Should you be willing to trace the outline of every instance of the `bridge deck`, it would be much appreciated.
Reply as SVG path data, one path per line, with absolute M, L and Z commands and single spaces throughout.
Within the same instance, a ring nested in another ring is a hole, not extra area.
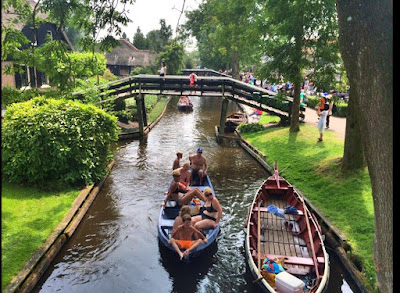
M 236 102 L 268 112 L 286 119 L 290 116 L 292 99 L 288 98 L 280 102 L 276 97 L 276 93 L 268 90 L 233 79 L 227 76 L 199 76 L 197 79 L 197 88 L 191 88 L 189 84 L 189 76 L 178 76 L 170 75 L 165 77 L 161 77 L 157 75 L 137 75 L 103 85 L 97 87 L 104 101 L 110 98 L 115 99 L 116 97 L 128 98 L 139 94 L 166 95 L 182 95 L 193 96 L 216 97 L 225 97 Z M 83 96 L 83 92 L 74 93 L 78 98 Z

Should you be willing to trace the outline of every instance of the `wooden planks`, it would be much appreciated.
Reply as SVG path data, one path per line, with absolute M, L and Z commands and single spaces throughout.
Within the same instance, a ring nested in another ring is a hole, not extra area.
M 273 205 L 281 209 L 288 205 L 286 201 L 282 200 L 280 196 L 269 196 L 264 207 L 260 207 L 261 215 L 261 251 L 262 255 L 269 255 L 295 257 L 286 263 L 285 264 L 285 268 L 290 272 L 296 274 L 305 274 L 310 271 L 310 268 L 305 265 L 299 264 L 299 261 L 293 261 L 300 259 L 309 259 L 311 255 L 304 240 L 301 236 L 294 235 L 293 232 L 299 231 L 299 226 L 296 221 L 296 216 L 287 214 L 285 215 L 286 219 L 294 227 L 288 227 L 285 223 L 284 219 L 266 211 L 266 206 Z

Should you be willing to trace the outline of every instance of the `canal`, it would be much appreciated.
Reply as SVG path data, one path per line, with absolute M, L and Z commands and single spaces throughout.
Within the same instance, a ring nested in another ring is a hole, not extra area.
M 178 97 L 173 97 L 163 117 L 147 136 L 139 140 L 119 142 L 120 150 L 116 156 L 114 168 L 73 236 L 62 249 L 33 291 L 38 292 L 186 292 L 260 292 L 257 286 L 252 283 L 253 279 L 246 266 L 243 246 L 245 237 L 244 222 L 248 206 L 251 202 L 257 189 L 269 175 L 253 158 L 234 142 L 219 144 L 215 140 L 214 128 L 219 122 L 222 99 L 207 97 L 193 97 L 194 111 L 188 113 L 178 112 L 176 105 Z M 180 150 L 184 153 L 182 163 L 188 160 L 189 153 L 194 154 L 199 147 L 203 148 L 203 153 L 209 166 L 208 171 L 217 196 L 223 208 L 224 213 L 221 222 L 221 231 L 216 244 L 203 255 L 189 263 L 179 261 L 178 256 L 161 245 L 157 236 L 157 223 L 160 206 L 171 179 L 172 166 L 176 151 Z M 331 271 L 328 292 L 357 292 L 332 251 L 328 248 L 331 260 Z M 230 102 L 228 113 L 238 109 L 236 105 Z

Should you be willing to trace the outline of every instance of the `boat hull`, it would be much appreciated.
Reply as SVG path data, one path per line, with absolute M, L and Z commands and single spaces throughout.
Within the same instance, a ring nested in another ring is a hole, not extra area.
M 327 286 L 329 277 L 329 257 L 326 251 L 318 222 L 305 205 L 304 200 L 290 184 L 283 178 L 278 176 L 278 182 L 274 174 L 266 180 L 257 191 L 252 203 L 249 207 L 245 223 L 246 238 L 244 243 L 246 260 L 250 271 L 261 289 L 265 292 L 279 292 L 263 278 L 259 269 L 259 258 L 260 260 L 260 269 L 265 257 L 272 259 L 284 257 L 284 270 L 302 280 L 308 275 L 313 274 L 317 269 L 318 277 L 315 279 L 318 280 L 317 285 L 311 292 L 324 292 Z M 290 214 L 285 214 L 285 219 L 268 212 L 268 205 L 274 205 L 281 209 L 287 206 L 295 206 L 300 213 L 296 215 Z M 306 225 L 305 217 L 308 217 L 309 225 Z M 257 227 L 260 222 L 260 229 Z M 313 239 L 312 244 L 309 239 Z M 285 222 L 289 223 L 286 227 Z M 308 234 L 309 230 L 312 234 Z
M 192 111 L 193 109 L 193 104 L 188 105 L 184 104 L 182 104 L 178 103 L 177 106 L 178 110 L 183 111 Z
M 177 215 L 178 215 L 180 207 L 169 207 L 163 206 L 160 210 L 158 222 L 158 236 L 162 244 L 171 250 L 175 252 L 175 250 L 168 242 L 170 238 L 172 231 L 174 220 Z M 199 255 L 210 246 L 215 243 L 220 230 L 220 225 L 216 225 L 218 226 L 212 229 L 203 230 L 207 238 L 208 242 L 200 245 L 190 253 L 190 257 L 195 257 Z M 202 186 L 191 186 L 191 188 L 199 188 L 203 192 L 204 188 L 208 187 L 212 189 L 214 195 L 215 193 L 208 174 L 205 179 Z M 201 206 L 205 203 L 201 202 Z

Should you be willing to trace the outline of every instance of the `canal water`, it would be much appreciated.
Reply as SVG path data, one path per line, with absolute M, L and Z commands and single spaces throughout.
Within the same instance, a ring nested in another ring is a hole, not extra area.
M 259 288 L 252 283 L 253 278 L 246 265 L 243 246 L 245 237 L 244 222 L 247 210 L 258 188 L 269 175 L 253 158 L 234 142 L 216 143 L 214 126 L 219 124 L 222 99 L 207 97 L 193 97 L 194 111 L 188 113 L 178 112 L 176 105 L 178 97 L 174 97 L 169 104 L 164 116 L 145 138 L 118 143 L 120 150 L 116 155 L 114 168 L 72 238 L 67 242 L 33 291 L 38 292 L 183 292 L 260 292 Z M 223 208 L 223 216 L 221 222 L 221 232 L 216 243 L 204 254 L 188 263 L 179 261 L 178 256 L 160 243 L 157 236 L 157 223 L 160 207 L 171 179 L 172 165 L 178 149 L 184 153 L 182 163 L 188 160 L 188 154 L 194 154 L 199 147 L 203 148 L 203 153 L 209 166 L 208 171 L 217 196 Z M 354 288 L 335 257 L 333 252 L 327 249 L 331 256 L 331 272 L 328 292 L 357 292 Z M 232 102 L 229 106 L 228 114 L 238 109 Z

